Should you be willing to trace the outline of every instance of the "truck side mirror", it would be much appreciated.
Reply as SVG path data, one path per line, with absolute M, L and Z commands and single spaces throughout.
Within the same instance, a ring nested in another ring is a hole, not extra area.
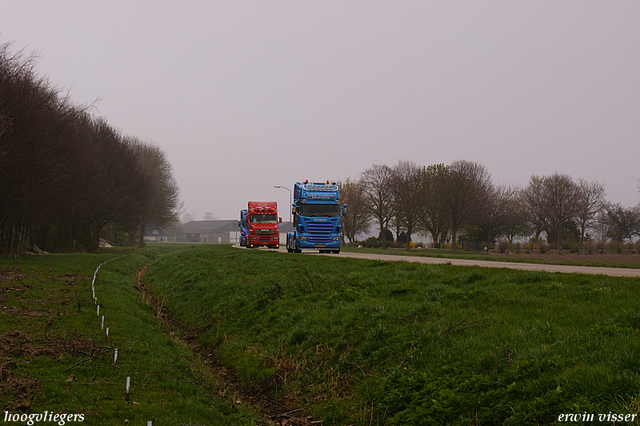
M 347 204 L 345 203 L 342 208 L 342 214 L 345 215 L 347 214 Z
M 280 216 L 278 219 L 278 223 L 282 223 L 282 219 Z

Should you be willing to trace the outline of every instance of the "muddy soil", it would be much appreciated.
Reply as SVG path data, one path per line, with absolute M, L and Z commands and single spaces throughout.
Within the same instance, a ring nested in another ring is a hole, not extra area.
M 105 350 L 89 339 L 72 332 L 64 336 L 50 332 L 57 313 L 56 309 L 71 309 L 73 297 L 80 291 L 76 286 L 76 281 L 89 278 L 66 274 L 31 280 L 38 273 L 26 273 L 16 268 L 0 269 L 0 306 L 3 316 L 19 316 L 31 318 L 23 331 L 13 330 L 5 331 L 0 337 L 0 411 L 16 411 L 29 412 L 30 403 L 42 393 L 38 380 L 20 372 L 19 360 L 47 357 L 57 359 L 68 356 L 75 356 L 91 359 Z M 49 292 L 46 297 L 39 296 L 34 298 L 28 297 L 35 291 L 41 290 L 41 285 L 54 281 L 68 284 L 59 292 Z M 21 303 L 7 307 L 6 298 L 19 293 L 24 296 Z M 33 334 L 27 331 L 33 329 Z
M 9 331 L 0 336 L 0 401 L 6 401 L 2 406 L 0 411 L 30 411 L 30 402 L 42 393 L 37 379 L 24 375 L 16 374 L 18 369 L 15 359 L 20 358 L 29 359 L 41 357 L 50 357 L 55 359 L 69 355 L 83 355 L 90 359 L 103 352 L 104 348 L 95 345 L 93 341 L 72 334 L 66 337 L 55 335 L 35 339 L 20 331 Z

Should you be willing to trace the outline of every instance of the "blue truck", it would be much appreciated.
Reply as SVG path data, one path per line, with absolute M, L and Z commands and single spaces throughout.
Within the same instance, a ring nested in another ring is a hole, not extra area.
M 241 229 L 240 242 L 240 246 L 246 247 L 247 246 L 248 234 L 249 233 L 246 220 L 247 213 L 247 209 L 244 209 L 240 211 L 240 220 L 238 221 L 238 225 Z
M 294 231 L 287 233 L 287 251 L 299 253 L 304 249 L 316 249 L 322 253 L 339 253 L 341 241 L 341 218 L 346 212 L 347 205 L 340 206 L 338 183 L 326 181 L 326 183 L 311 183 L 307 180 L 303 182 L 298 182 L 294 185 L 292 210 Z

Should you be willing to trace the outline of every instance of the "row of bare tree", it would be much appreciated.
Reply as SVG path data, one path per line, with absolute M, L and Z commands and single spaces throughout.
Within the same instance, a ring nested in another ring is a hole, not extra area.
M 545 239 L 561 248 L 564 241 L 582 242 L 597 237 L 604 240 L 611 239 L 622 242 L 640 235 L 640 204 L 630 208 L 607 202 L 604 186 L 596 181 L 575 180 L 566 175 L 532 176 L 526 188 L 493 184 L 486 168 L 478 163 L 461 160 L 448 165 L 438 164 L 425 167 L 409 161 L 399 161 L 396 166 L 374 165 L 363 172 L 358 180 L 349 179 L 341 183 L 341 197 L 349 206 L 349 212 L 342 222 L 344 236 L 354 243 L 358 235 L 368 233 L 371 226 L 375 224 L 380 231 L 381 247 L 386 248 L 386 231 L 393 228 L 398 236 L 402 230 L 406 236 L 405 247 L 409 248 L 411 235 L 417 233 L 428 235 L 438 247 L 443 241 L 451 241 L 454 251 L 461 237 L 480 246 L 494 243 L 499 239 Z
M 179 205 L 179 192 L 169 161 L 158 147 L 121 134 L 101 118 L 93 118 L 86 107 L 76 106 L 45 79 L 39 78 L 34 70 L 35 57 L 11 52 L 10 44 L 0 45 L 0 256 L 21 255 L 34 246 L 47 251 L 81 251 L 98 249 L 101 232 L 108 226 L 114 233 L 128 235 L 132 243 L 139 243 L 146 226 L 164 226 L 175 219 Z

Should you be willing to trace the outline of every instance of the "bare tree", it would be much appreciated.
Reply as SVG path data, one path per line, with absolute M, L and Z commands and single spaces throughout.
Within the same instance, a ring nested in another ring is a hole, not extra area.
M 66 99 L 59 96 L 59 91 L 51 86 L 48 81 L 37 77 L 34 71 L 35 55 L 24 57 L 21 52 L 12 55 L 9 44 L 5 44 L 0 47 L 0 110 L 2 130 L 0 136 L 0 239 L 0 255 L 15 255 L 24 253 L 33 243 L 32 234 L 33 224 L 51 211 L 51 205 L 56 203 L 65 193 L 65 186 L 75 181 L 73 174 L 66 169 L 78 160 L 76 141 L 72 137 L 74 108 Z
M 490 176 L 485 167 L 477 163 L 463 160 L 452 163 L 447 169 L 445 184 L 445 190 L 443 193 L 443 202 L 452 236 L 452 248 L 455 252 L 457 248 L 457 234 L 463 227 L 468 225 L 478 218 L 478 211 L 482 208 L 482 204 L 490 190 L 491 186 Z
M 512 242 L 515 237 L 526 233 L 525 221 L 517 199 L 518 189 L 514 187 L 505 185 L 492 186 L 486 194 L 481 210 L 478 214 L 478 220 L 475 224 L 480 232 L 480 240 L 489 243 L 494 243 L 500 237 L 505 237 Z
M 185 212 L 180 218 L 180 220 L 183 224 L 186 223 L 193 221 L 195 221 L 195 215 L 191 213 Z
M 397 165 L 392 170 L 392 183 L 395 196 L 395 216 L 399 223 L 403 226 L 406 231 L 406 249 L 410 250 L 411 235 L 415 229 L 419 220 L 422 207 L 422 199 L 421 201 L 422 189 L 421 168 L 411 161 L 399 161 Z
M 606 207 L 606 218 L 609 224 L 609 237 L 616 241 L 623 242 L 631 239 L 636 236 L 640 236 L 640 204 L 634 207 L 627 208 L 618 203 L 616 204 L 611 204 Z
M 603 185 L 596 181 L 589 182 L 581 178 L 577 182 L 578 197 L 576 211 L 576 222 L 580 232 L 580 242 L 584 241 L 586 236 L 586 231 L 592 227 L 595 223 L 598 215 L 604 208 L 606 204 L 606 192 Z
M 348 205 L 347 214 L 341 219 L 341 224 L 343 233 L 351 242 L 355 242 L 357 235 L 369 232 L 371 215 L 366 205 L 363 180 L 353 181 L 348 177 L 344 182 L 339 182 L 341 200 Z
M 594 229 L 598 238 L 597 242 L 604 243 L 609 239 L 611 235 L 614 235 L 613 228 L 611 221 L 607 212 L 608 212 L 610 205 L 608 202 L 604 207 L 604 210 L 598 213 L 595 224 L 594 225 Z
M 532 229 L 527 221 L 527 217 L 519 197 L 521 192 L 520 188 L 511 187 L 507 187 L 505 197 L 501 202 L 503 209 L 506 210 L 506 214 L 502 217 L 502 221 L 500 231 L 500 235 L 506 238 L 513 243 L 514 239 L 518 237 L 525 237 L 531 235 Z
M 114 223 L 123 231 L 133 236 L 135 235 L 148 208 L 152 194 L 152 178 L 141 165 L 135 148 L 118 131 L 114 129 L 103 119 L 98 119 L 95 123 L 91 154 L 86 160 L 91 168 L 86 185 L 93 200 L 86 210 L 90 223 L 90 250 L 98 249 L 100 233 L 107 224 Z M 135 243 L 134 237 L 129 243 Z
M 541 235 L 548 227 L 548 216 L 545 191 L 543 178 L 533 175 L 530 179 L 528 186 L 519 192 L 519 198 L 525 217 L 536 239 L 540 239 Z
M 420 192 L 421 207 L 418 227 L 423 231 L 431 235 L 433 242 L 438 249 L 442 241 L 446 236 L 448 229 L 447 214 L 444 205 L 444 200 L 443 193 L 446 188 L 447 166 L 443 164 L 437 164 L 428 166 L 422 169 L 421 178 Z
M 361 180 L 364 186 L 364 196 L 366 208 L 373 218 L 377 220 L 380 229 L 381 245 L 383 249 L 386 249 L 386 243 L 385 232 L 388 228 L 389 223 L 393 216 L 395 203 L 393 188 L 391 180 L 392 176 L 392 170 L 389 166 L 383 165 L 375 165 L 361 173 Z
M 137 245 L 144 246 L 144 232 L 146 228 L 163 228 L 175 222 L 180 208 L 179 188 L 173 174 L 173 170 L 164 152 L 158 146 L 148 143 L 143 143 L 133 137 L 126 142 L 136 156 L 137 162 L 145 177 L 144 196 L 147 202 L 142 206 L 143 210 L 136 220 L 139 239 Z
M 88 107 L 79 107 L 73 104 L 45 79 L 38 78 L 34 72 L 35 56 L 25 58 L 20 53 L 12 55 L 7 44 L 0 47 L 0 255 L 20 255 L 34 244 L 48 251 L 81 251 L 98 249 L 100 231 L 108 224 L 114 224 L 122 230 L 140 232 L 144 224 L 168 224 L 175 216 L 178 192 L 169 163 L 157 147 L 145 146 L 130 141 L 108 125 L 104 119 L 94 119 L 87 113 Z
M 558 250 L 561 251 L 564 231 L 567 222 L 575 218 L 578 210 L 579 193 L 578 188 L 570 176 L 555 173 L 542 179 L 543 185 L 544 203 L 546 214 L 546 219 L 548 226 L 546 230 L 550 237 L 555 234 L 556 236 Z

